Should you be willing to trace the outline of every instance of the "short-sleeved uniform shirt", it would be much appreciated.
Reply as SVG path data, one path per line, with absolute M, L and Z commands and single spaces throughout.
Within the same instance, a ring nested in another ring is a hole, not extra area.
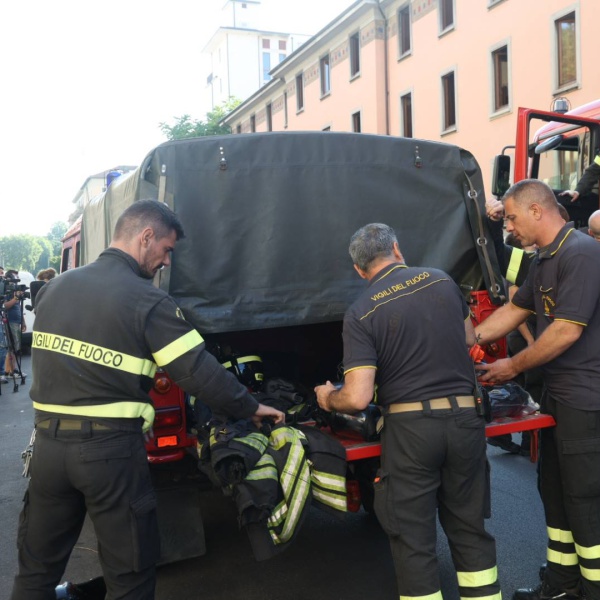
M 344 373 L 360 368 L 376 368 L 377 402 L 384 406 L 392 403 L 421 401 L 451 395 L 471 395 L 474 389 L 474 370 L 466 344 L 464 320 L 469 317 L 468 307 L 458 287 L 446 273 L 437 269 L 407 266 L 396 263 L 385 267 L 370 281 L 369 286 L 348 310 L 344 319 L 343 337 L 344 343 Z
M 525 282 L 516 293 L 512 301 L 516 306 L 536 313 L 536 339 L 555 321 L 562 320 L 582 325 L 584 329 L 579 339 L 561 355 L 543 365 L 544 380 L 551 396 L 557 401 L 581 410 L 600 410 L 600 244 L 590 237 L 576 230 L 569 224 L 563 227 L 551 244 L 539 250 Z

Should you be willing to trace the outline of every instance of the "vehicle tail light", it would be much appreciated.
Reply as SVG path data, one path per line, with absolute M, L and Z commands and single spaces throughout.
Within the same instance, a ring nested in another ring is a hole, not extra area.
M 157 374 L 154 381 L 154 389 L 160 394 L 165 394 L 169 392 L 172 386 L 170 379 L 166 375 L 162 374 Z
M 171 408 L 156 410 L 153 428 L 157 430 L 168 427 L 178 427 L 182 425 L 182 414 L 179 406 Z

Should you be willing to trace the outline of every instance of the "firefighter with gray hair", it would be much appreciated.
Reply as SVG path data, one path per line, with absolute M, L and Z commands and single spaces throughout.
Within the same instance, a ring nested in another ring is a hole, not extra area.
M 457 285 L 444 271 L 427 267 L 410 267 L 405 264 L 394 230 L 386 224 L 372 223 L 361 228 L 352 236 L 349 251 L 357 274 L 368 282 L 368 286 L 345 314 L 343 327 L 344 365 L 344 385 L 338 390 L 330 381 L 315 388 L 319 405 L 323 410 L 353 413 L 365 409 L 372 400 L 377 388 L 377 401 L 384 415 L 381 468 L 375 481 L 375 512 L 390 541 L 400 597 L 427 600 L 443 600 L 436 551 L 436 513 L 448 538 L 461 597 L 501 600 L 496 563 L 495 540 L 484 528 L 484 518 L 489 512 L 489 485 L 486 454 L 485 420 L 476 408 L 474 367 L 467 348 L 476 341 L 467 305 Z

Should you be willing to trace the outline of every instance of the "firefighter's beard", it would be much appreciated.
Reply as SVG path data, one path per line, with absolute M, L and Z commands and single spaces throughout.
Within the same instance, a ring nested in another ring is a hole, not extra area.
M 153 279 L 157 271 L 163 267 L 162 263 L 157 266 L 152 265 L 148 262 L 143 262 L 145 263 L 140 264 L 140 273 L 143 278 L 151 280 Z

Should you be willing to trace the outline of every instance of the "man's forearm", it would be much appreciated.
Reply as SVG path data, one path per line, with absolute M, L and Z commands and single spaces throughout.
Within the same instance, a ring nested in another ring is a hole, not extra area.
M 495 341 L 512 331 L 525 321 L 529 313 L 525 310 L 517 307 L 511 303 L 498 308 L 494 313 L 477 325 L 475 329 L 476 339 L 476 343 L 480 344 L 484 344 Z
M 583 330 L 583 326 L 578 325 L 564 321 L 554 321 L 534 343 L 515 355 L 512 359 L 513 365 L 519 372 L 523 372 L 535 367 L 537 367 L 549 362 L 564 352 L 577 341 Z

